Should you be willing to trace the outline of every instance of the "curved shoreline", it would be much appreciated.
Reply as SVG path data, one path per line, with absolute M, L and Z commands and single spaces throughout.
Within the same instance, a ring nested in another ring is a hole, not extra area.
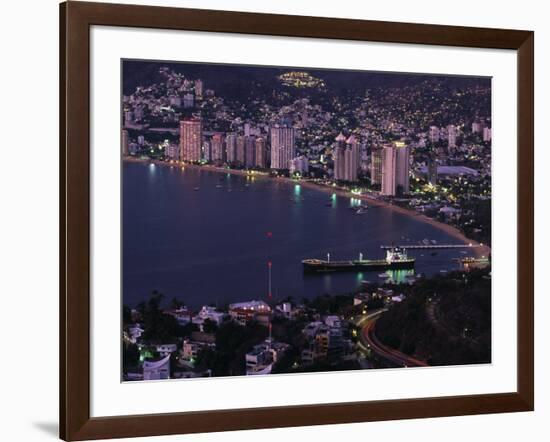
M 297 181 L 287 177 L 278 177 L 274 179 L 286 182 L 290 184 L 299 184 L 307 188 L 323 192 L 329 194 L 335 194 L 340 197 L 353 198 L 368 202 L 370 205 L 378 207 L 385 207 L 403 215 L 413 217 L 422 222 L 437 228 L 465 244 L 471 244 L 476 247 L 472 249 L 477 258 L 484 256 L 488 256 L 491 252 L 490 247 L 468 238 L 459 229 L 455 227 L 430 218 L 425 215 L 413 210 L 398 206 L 385 201 L 382 201 L 367 195 L 358 195 L 352 194 L 348 191 L 337 187 L 331 187 L 305 180 L 301 180 Z M 128 157 L 123 157 L 123 161 L 146 164 L 151 163 L 162 166 L 188 168 L 244 176 L 250 176 L 250 171 L 235 169 L 229 169 L 217 166 L 173 163 L 169 163 L 164 161 L 149 159 L 145 160 Z M 264 172 L 254 171 L 253 176 L 259 178 L 271 178 Z
M 465 244 L 471 244 L 475 246 L 472 250 L 477 257 L 488 256 L 491 250 L 487 245 L 482 245 L 478 242 L 467 238 L 459 229 L 455 227 L 430 218 L 425 215 L 413 210 L 391 204 L 388 202 L 379 200 L 366 195 L 355 195 L 342 189 L 329 187 L 306 181 L 307 182 L 299 182 L 305 187 L 323 191 L 326 193 L 334 193 L 339 196 L 344 197 L 350 197 L 362 200 L 368 202 L 371 206 L 384 207 L 404 215 L 412 217 L 424 223 L 428 224 L 441 230 Z

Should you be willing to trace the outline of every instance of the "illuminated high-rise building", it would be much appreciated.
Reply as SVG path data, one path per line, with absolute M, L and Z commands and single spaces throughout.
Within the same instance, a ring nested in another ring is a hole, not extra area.
M 346 142 L 346 138 L 341 132 L 335 139 L 335 144 L 333 150 L 334 173 L 333 174 L 335 180 L 338 181 L 345 180 L 345 158 Z
M 270 128 L 271 154 L 271 169 L 288 169 L 289 165 L 289 161 L 295 157 L 295 137 L 294 128 L 286 126 L 275 125 Z
M 245 165 L 246 156 L 245 141 L 245 137 L 241 135 L 238 135 L 236 141 L 236 160 L 235 162 L 240 165 L 243 166 Z
M 224 142 L 222 133 L 216 133 L 212 136 L 211 143 L 211 161 L 220 163 L 225 161 Z
M 211 142 L 207 140 L 205 140 L 202 145 L 202 153 L 201 158 L 208 162 L 212 161 L 211 150 Z
M 122 147 L 122 155 L 124 156 L 128 156 L 129 154 L 129 134 L 127 130 L 122 130 L 122 135 L 121 139 Z
M 345 158 L 345 164 L 344 179 L 345 181 L 354 182 L 358 180 L 359 159 L 360 153 L 360 145 L 357 139 L 353 134 L 346 140 L 346 147 L 344 156 Z
M 237 163 L 236 162 L 236 142 L 237 136 L 233 133 L 228 133 L 226 136 L 226 161 L 231 164 Z
M 335 138 L 335 145 L 333 150 L 334 172 L 334 179 L 337 181 L 347 181 L 352 182 L 357 181 L 359 164 L 360 145 L 356 137 L 352 134 L 348 139 L 341 133 Z
M 378 146 L 373 146 L 371 153 L 370 173 L 371 177 L 371 184 L 376 185 L 381 185 L 382 181 L 382 163 L 383 149 Z
M 267 168 L 267 156 L 266 143 L 264 138 L 258 137 L 255 141 L 255 166 L 262 168 Z
M 396 141 L 394 144 L 396 151 L 396 189 L 398 194 L 408 194 L 410 190 L 410 149 L 404 142 Z
M 202 80 L 198 79 L 199 80 L 195 80 L 194 85 L 195 91 L 195 95 L 197 99 L 201 99 L 203 95 L 203 84 Z
M 409 160 L 410 154 L 409 147 L 403 142 L 397 141 L 388 144 L 384 147 L 382 155 L 382 183 L 381 192 L 383 195 L 392 196 L 409 193 Z
M 193 117 L 184 119 L 180 123 L 180 157 L 183 161 L 192 162 L 196 162 L 201 160 L 202 134 L 202 121 L 198 118 Z
M 491 141 L 492 136 L 492 132 L 491 128 L 487 127 L 484 127 L 483 130 L 483 141 L 486 142 L 487 142 Z
M 256 138 L 253 136 L 245 136 L 245 165 L 248 169 L 255 166 L 255 152 L 256 148 L 255 144 Z
M 396 152 L 392 144 L 388 144 L 383 147 L 382 152 L 382 171 L 381 192 L 383 195 L 394 196 L 396 193 L 396 164 L 395 166 L 396 158 Z
M 448 125 L 447 128 L 448 151 L 450 153 L 451 153 L 455 150 L 456 146 L 456 141 L 458 132 L 456 126 L 452 125 Z

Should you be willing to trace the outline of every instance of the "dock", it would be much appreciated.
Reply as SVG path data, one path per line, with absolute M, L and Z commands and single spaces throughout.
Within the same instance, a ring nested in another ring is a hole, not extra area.
M 396 248 L 411 250 L 415 250 L 438 249 L 440 250 L 445 249 L 471 249 L 481 247 L 484 245 L 480 244 L 407 244 L 395 246 L 396 245 L 381 245 L 380 248 L 384 250 L 388 250 Z

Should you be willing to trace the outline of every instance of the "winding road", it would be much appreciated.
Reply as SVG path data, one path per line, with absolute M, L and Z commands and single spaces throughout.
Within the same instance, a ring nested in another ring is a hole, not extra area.
M 364 347 L 369 348 L 380 357 L 400 367 L 425 367 L 429 365 L 425 362 L 409 356 L 383 344 L 380 342 L 375 333 L 375 329 L 376 321 L 385 310 L 383 309 L 365 316 L 360 319 L 356 324 L 362 327 L 360 335 L 360 340 Z

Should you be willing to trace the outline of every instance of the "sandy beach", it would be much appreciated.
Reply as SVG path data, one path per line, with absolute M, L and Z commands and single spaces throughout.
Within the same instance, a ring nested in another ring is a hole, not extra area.
M 253 176 L 262 179 L 273 179 L 282 181 L 292 184 L 299 184 L 304 187 L 326 193 L 348 198 L 355 198 L 364 201 L 369 205 L 375 207 L 384 207 L 404 215 L 413 217 L 422 222 L 426 223 L 443 231 L 464 244 L 472 244 L 474 253 L 477 258 L 490 256 L 491 250 L 489 246 L 477 242 L 466 237 L 460 230 L 455 227 L 430 218 L 416 211 L 398 206 L 385 201 L 379 200 L 367 195 L 357 195 L 339 187 L 329 186 L 303 179 L 297 180 L 286 177 L 271 178 L 267 173 L 263 172 L 253 171 Z M 210 165 L 202 165 L 171 163 L 159 160 L 144 160 L 135 158 L 125 157 L 123 161 L 142 163 L 151 163 L 162 166 L 169 167 L 180 167 L 198 169 L 243 176 L 251 176 L 251 171 L 232 169 Z

